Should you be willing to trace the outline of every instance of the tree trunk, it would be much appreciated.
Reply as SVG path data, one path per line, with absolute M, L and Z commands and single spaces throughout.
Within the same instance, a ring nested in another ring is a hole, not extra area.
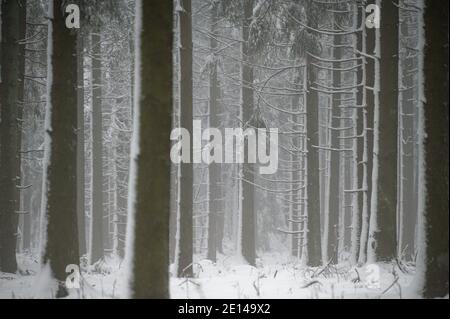
M 299 203 L 302 199 L 300 190 L 292 190 L 290 195 L 288 195 L 288 200 L 292 203 L 288 203 L 288 209 L 290 216 L 290 230 L 292 231 L 291 240 L 291 255 L 297 258 L 300 258 L 300 252 L 301 224 L 300 219 L 302 221 L 300 205 Z M 298 136 L 292 136 L 292 143 L 293 149 L 290 158 L 292 162 L 291 167 L 292 171 L 290 175 L 292 185 L 291 188 L 294 189 L 300 188 L 299 183 L 293 182 L 301 180 L 301 162 L 300 158 L 301 154 L 300 150 L 302 146 L 301 143 L 302 135 Z M 292 131 L 299 130 L 301 121 L 301 115 L 297 115 L 301 112 L 300 95 L 296 94 L 291 99 L 291 111 L 299 113 L 292 115 L 292 122 L 298 124 L 292 126 Z M 294 74 L 294 89 L 298 90 L 301 76 L 300 70 L 296 70 Z
M 103 234 L 103 213 L 104 209 L 103 174 L 103 150 L 102 99 L 102 73 L 101 50 L 101 36 L 97 33 L 93 33 L 91 37 L 92 53 L 92 95 L 93 99 L 92 122 L 92 209 L 91 242 L 90 263 L 93 264 L 103 257 L 104 253 Z
M 192 277 L 193 273 L 192 265 L 193 261 L 193 163 L 180 163 L 180 191 L 179 232 L 177 268 L 177 275 L 180 277 Z M 192 134 L 193 132 L 193 93 L 192 50 L 193 46 L 192 41 L 192 33 L 191 0 L 182 0 L 182 6 L 184 10 L 179 12 L 180 22 L 180 70 L 181 75 L 180 82 L 180 125 Z M 192 149 L 191 155 L 199 150 Z
M 251 265 L 256 266 L 256 222 L 254 204 L 254 187 L 252 183 L 254 182 L 254 164 L 248 163 L 248 155 L 247 157 L 248 144 L 246 140 L 245 144 L 244 155 L 245 160 L 242 165 L 243 169 L 242 176 L 242 200 L 241 243 L 241 253 L 245 260 Z M 242 50 L 242 120 L 244 124 L 244 130 L 248 127 L 254 112 L 253 81 L 254 79 L 253 68 L 251 65 L 251 52 L 249 38 L 250 25 L 253 15 L 253 0 L 249 0 L 244 3 L 244 14 L 242 32 L 243 37 Z
M 20 126 L 17 120 L 19 107 L 18 103 L 19 97 L 19 91 L 20 63 L 18 58 L 21 50 L 19 45 L 20 35 L 20 12 L 21 10 L 19 1 L 2 1 L 1 14 L 2 14 L 1 61 L 1 95 L 0 150 L 0 233 L 0 271 L 4 272 L 13 273 L 17 272 L 16 250 L 17 232 L 17 191 L 16 184 L 21 181 L 17 177 L 17 173 L 20 166 L 17 147 L 20 139 L 19 130 Z
M 19 43 L 19 57 L 18 55 L 19 65 L 18 92 L 18 98 L 17 102 L 18 106 L 17 123 L 18 134 L 16 151 L 17 165 L 16 169 L 17 169 L 16 175 L 17 179 L 16 184 L 20 186 L 26 186 L 25 179 L 25 165 L 22 161 L 22 150 L 24 137 L 23 133 L 24 113 L 25 89 L 25 50 L 26 44 L 22 42 L 23 43 Z M 25 195 L 29 194 L 32 189 L 28 187 L 24 188 L 20 188 L 16 192 L 17 209 L 20 213 L 22 223 L 21 230 L 21 245 L 17 245 L 21 249 L 23 249 L 24 237 L 24 219 L 29 218 L 30 212 L 25 209 Z M 27 5 L 26 0 L 24 0 L 18 4 L 20 8 L 19 15 L 19 38 L 21 42 L 26 38 L 26 7 Z M 19 219 L 19 214 L 15 221 L 16 224 L 15 229 L 17 227 Z
M 399 142 L 399 166 L 400 170 L 399 175 L 399 232 L 398 237 L 399 241 L 398 248 L 399 257 L 409 260 L 413 260 L 415 255 L 415 228 L 417 221 L 417 207 L 415 199 L 416 196 L 415 191 L 416 186 L 415 173 L 415 160 L 416 136 L 415 123 L 417 115 L 416 108 L 415 90 L 417 90 L 415 83 L 417 72 L 413 71 L 417 68 L 417 62 L 416 54 L 409 47 L 414 45 L 408 38 L 415 39 L 414 35 L 408 31 L 412 28 L 409 24 L 407 16 L 413 13 L 409 12 L 403 12 L 401 19 L 401 33 L 402 39 L 405 43 L 402 47 L 401 64 L 401 93 L 401 111 L 399 119 L 401 124 L 399 131 L 400 135 Z
M 86 254 L 85 216 L 85 172 L 84 127 L 84 86 L 83 51 L 83 39 L 80 33 L 77 37 L 77 77 L 78 81 L 77 86 L 77 207 L 78 223 L 79 241 L 80 255 Z
M 50 15 L 52 19 L 49 29 L 49 55 L 51 60 L 47 62 L 49 64 L 48 85 L 50 85 L 46 115 L 46 177 L 44 177 L 46 200 L 44 207 L 47 220 L 47 237 L 44 258 L 44 263 L 49 265 L 52 273 L 59 285 L 56 297 L 63 297 L 67 295 L 65 284 L 67 264 L 79 264 L 79 255 L 77 221 L 76 198 L 77 189 L 76 184 L 77 171 L 76 167 L 77 121 L 77 62 L 75 58 L 76 52 L 76 34 L 65 26 L 65 17 L 62 12 L 62 0 L 54 0 Z
M 208 226 L 208 241 L 207 258 L 216 263 L 216 256 L 218 240 L 218 215 L 224 213 L 220 211 L 220 204 L 221 196 L 220 192 L 221 176 L 221 164 L 213 162 L 209 166 L 209 203 Z M 218 102 L 219 92 L 217 68 L 216 60 L 213 59 L 210 74 L 209 102 L 210 124 L 210 128 L 219 128 L 220 124 L 219 116 L 220 110 L 220 106 Z M 214 37 L 217 21 L 217 17 L 216 8 L 213 8 L 211 14 L 211 32 L 213 36 L 210 37 L 211 56 L 215 59 L 215 52 L 217 49 L 217 42 Z
M 366 96 L 365 111 L 366 124 L 364 133 L 366 158 L 366 187 L 365 193 L 367 204 L 365 213 L 363 209 L 361 224 L 361 230 L 359 251 L 358 262 L 364 264 L 367 259 L 367 247 L 369 232 L 369 227 L 372 187 L 373 155 L 373 144 L 374 110 L 375 94 L 373 89 L 375 86 L 375 62 L 374 58 L 375 54 L 376 33 L 375 28 L 366 28 L 364 24 L 363 29 L 364 34 L 363 39 L 365 42 L 366 53 L 369 55 L 366 59 L 365 70 L 365 84 L 364 88 Z M 375 0 L 368 0 L 367 5 L 375 3 Z
M 169 231 L 170 171 L 170 142 L 172 99 L 172 24 L 173 14 L 171 1 L 155 1 L 139 0 L 137 4 L 136 20 L 138 33 L 136 63 L 136 88 L 132 155 L 129 203 L 131 209 L 128 230 L 128 247 L 132 249 L 131 258 L 131 298 L 169 298 Z
M 421 167 L 422 173 L 421 186 L 422 190 L 419 201 L 420 212 L 419 217 L 421 246 L 419 250 L 417 272 L 416 276 L 419 281 L 419 293 L 426 298 L 448 297 L 449 287 L 448 283 L 449 271 L 449 231 L 448 196 L 449 192 L 448 183 L 449 176 L 448 165 L 449 156 L 448 139 L 449 106 L 448 85 L 448 37 L 442 34 L 449 28 L 448 22 L 449 2 L 425 1 L 424 28 L 425 38 L 423 72 L 424 78 L 424 96 L 420 97 L 423 102 L 423 110 L 423 150 L 421 155 L 425 166 Z
M 381 15 L 379 59 L 379 102 L 375 104 L 374 138 L 377 145 L 374 146 L 374 165 L 373 170 L 376 174 L 376 179 L 372 184 L 377 187 L 373 191 L 371 216 L 369 238 L 369 258 L 371 262 L 380 261 L 389 261 L 396 257 L 396 225 L 397 193 L 397 160 L 398 98 L 398 0 L 392 1 L 383 1 L 381 7 Z M 377 90 L 378 85 L 374 84 Z
M 308 90 L 307 97 L 307 123 L 306 127 L 307 137 L 307 214 L 308 218 L 307 247 L 307 252 L 308 258 L 307 265 L 313 267 L 321 265 L 321 239 L 320 216 L 320 185 L 319 180 L 320 176 L 319 171 L 319 156 L 317 148 L 319 141 L 318 115 L 319 105 L 318 92 L 312 89 L 316 80 L 316 72 L 311 65 L 310 57 L 306 57 L 307 73 L 307 86 Z
M 336 151 L 331 151 L 330 156 L 330 184 L 329 207 L 328 218 L 329 222 L 328 227 L 327 256 L 328 260 L 326 262 L 331 259 L 333 263 L 338 263 L 338 237 L 340 193 L 340 187 L 339 183 L 340 179 L 340 160 L 341 156 L 339 151 L 340 147 L 339 130 L 340 122 L 339 118 L 341 114 L 340 108 L 341 104 L 341 94 L 334 93 L 332 97 L 331 124 L 331 140 L 330 145 L 332 149 L 336 149 Z M 333 62 L 333 87 L 338 88 L 341 86 L 341 71 L 338 70 L 341 66 L 341 63 L 337 62 Z M 334 60 L 341 60 L 341 37 L 336 35 L 335 35 L 333 39 L 334 40 L 333 57 Z
M 360 243 L 360 239 L 362 223 L 363 211 L 367 209 L 367 200 L 365 188 L 365 184 L 367 177 L 365 151 L 366 135 L 366 114 L 365 85 L 363 82 L 365 78 L 365 71 L 366 63 L 365 56 L 360 56 L 362 65 L 357 68 L 356 81 L 357 88 L 356 95 L 355 122 L 356 127 L 355 131 L 356 139 L 354 143 L 356 147 L 355 167 L 354 172 L 357 175 L 353 177 L 355 192 L 352 196 L 356 196 L 354 202 L 357 206 L 353 208 L 351 235 L 351 256 L 350 260 L 352 264 L 356 264 L 359 257 Z M 365 54 L 364 31 L 365 33 L 365 8 L 357 3 L 355 6 L 355 22 L 357 26 L 361 26 L 363 30 L 354 36 L 355 42 L 355 48 Z M 358 65 L 359 59 L 356 63 Z

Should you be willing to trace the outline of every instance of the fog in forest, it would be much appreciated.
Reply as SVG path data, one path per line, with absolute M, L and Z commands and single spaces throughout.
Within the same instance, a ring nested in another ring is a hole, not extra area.
M 285 299 L 448 298 L 448 1 L 421 0 L 201 0 L 150 1 L 144 0 L 1 0 L 0 165 L 0 298 L 68 298 Z

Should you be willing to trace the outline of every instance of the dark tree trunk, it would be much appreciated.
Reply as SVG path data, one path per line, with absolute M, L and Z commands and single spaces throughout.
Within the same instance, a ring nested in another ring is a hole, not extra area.
M 330 178 L 329 207 L 328 216 L 329 220 L 328 231 L 328 242 L 326 243 L 328 247 L 328 259 L 332 261 L 332 263 L 338 263 L 339 212 L 340 200 L 340 161 L 341 157 L 339 152 L 340 146 L 340 141 L 339 137 L 340 133 L 340 119 L 341 113 L 340 108 L 341 104 L 341 94 L 334 93 L 332 97 L 331 124 L 331 142 L 330 144 L 331 148 L 337 151 L 330 151 Z M 338 70 L 341 68 L 341 63 L 337 62 L 333 62 L 333 87 L 338 89 L 341 85 L 341 71 Z M 335 35 L 333 39 L 334 40 L 333 57 L 334 60 L 341 60 L 342 49 L 339 47 L 341 44 L 341 37 L 336 35 Z
M 104 253 L 103 235 L 103 216 L 104 206 L 103 177 L 103 148 L 102 121 L 102 73 L 101 50 L 101 38 L 99 34 L 93 33 L 91 37 L 92 53 L 92 90 L 93 100 L 92 123 L 92 200 L 91 253 L 90 259 L 91 265 L 103 257 Z
M 307 265 L 313 267 L 321 265 L 321 238 L 320 215 L 320 191 L 319 156 L 317 147 L 319 143 L 319 135 L 318 118 L 319 104 L 318 93 L 313 89 L 316 79 L 316 72 L 310 63 L 311 63 L 309 55 L 306 64 L 308 66 L 307 75 L 307 123 L 306 127 L 307 137 L 307 213 L 308 221 L 307 244 L 307 250 L 308 258 Z
M 79 255 L 77 221 L 76 198 L 77 189 L 76 184 L 77 171 L 76 167 L 77 123 L 77 62 L 75 58 L 76 52 L 76 34 L 65 26 L 65 17 L 62 12 L 62 0 L 55 0 L 53 6 L 54 17 L 52 21 L 52 32 L 49 32 L 49 41 L 52 45 L 49 49 L 53 48 L 50 54 L 51 60 L 47 62 L 51 65 L 49 77 L 50 93 L 47 109 L 49 113 L 47 127 L 52 128 L 46 131 L 46 135 L 48 149 L 46 149 L 48 161 L 46 171 L 46 199 L 45 212 L 47 219 L 47 237 L 43 263 L 49 264 L 54 278 L 58 281 L 59 287 L 56 297 L 63 297 L 67 295 L 65 284 L 67 264 L 79 264 Z
M 19 63 L 20 49 L 19 41 L 20 39 L 20 10 L 20 1 L 10 0 L 8 1 L 2 1 L 1 14 L 2 14 L 1 61 L 1 105 L 0 138 L 0 247 L 0 271 L 4 272 L 13 273 L 17 272 L 16 250 L 17 234 L 17 220 L 18 198 L 16 185 L 20 182 L 20 178 L 17 178 L 17 174 L 20 167 L 18 152 L 20 125 L 18 122 L 19 104 L 18 105 L 19 95 L 20 61 Z
M 193 167 L 193 163 L 180 163 L 180 202 L 179 221 L 178 264 L 177 275 L 180 277 L 192 277 L 193 273 L 192 265 L 193 261 Z M 191 5 L 191 0 L 182 0 L 182 6 L 184 10 L 179 12 L 180 22 L 180 68 L 181 72 L 180 85 L 180 125 L 192 134 L 193 132 L 193 93 L 192 50 L 193 46 L 192 41 L 192 28 Z M 191 155 L 196 151 L 192 150 Z
M 132 242 L 133 258 L 131 265 L 132 279 L 130 285 L 132 298 L 169 298 L 169 232 L 170 172 L 170 142 L 172 99 L 172 22 L 173 16 L 172 1 L 153 1 L 141 0 L 142 13 L 136 17 L 142 26 L 141 32 L 137 35 L 140 39 L 140 50 L 136 81 L 140 81 L 140 91 L 135 98 L 136 111 L 139 117 L 135 116 L 134 131 L 134 143 L 136 147 L 132 152 L 132 179 L 130 196 L 129 200 L 132 204 L 132 211 L 134 226 L 130 228 L 134 234 L 128 234 L 135 239 Z
M 254 187 L 252 183 L 254 182 L 254 171 L 255 165 L 248 162 L 247 154 L 248 144 L 246 140 L 245 145 L 245 160 L 243 164 L 242 198 L 241 245 L 242 255 L 247 262 L 251 265 L 256 265 L 256 222 L 254 204 Z M 251 65 L 251 52 L 249 38 L 250 25 L 253 15 L 253 0 L 244 1 L 243 33 L 242 54 L 243 61 L 242 66 L 242 120 L 244 124 L 244 130 L 249 127 L 250 121 L 254 113 L 253 81 L 254 79 L 253 68 Z
M 426 195 L 424 202 L 423 221 L 421 237 L 424 250 L 420 251 L 419 259 L 421 264 L 419 271 L 425 270 L 422 292 L 423 297 L 428 298 L 445 297 L 449 291 L 448 279 L 449 275 L 449 229 L 448 198 L 449 190 L 448 186 L 449 174 L 448 168 L 449 152 L 448 125 L 449 121 L 448 70 L 448 37 L 443 34 L 449 28 L 448 21 L 449 3 L 426 0 L 425 4 L 424 23 L 425 36 L 424 59 L 424 78 L 425 82 L 424 93 L 424 124 L 425 128 L 424 145 L 425 179 Z
M 16 151 L 17 165 L 16 169 L 17 169 L 16 175 L 17 179 L 16 183 L 18 186 L 26 186 L 25 179 L 25 166 L 22 162 L 22 151 L 24 135 L 23 134 L 24 112 L 25 88 L 25 49 L 26 45 L 24 42 L 19 42 L 19 54 L 18 58 L 19 64 L 18 93 L 18 98 L 17 102 L 18 106 L 17 123 L 18 134 Z M 32 188 L 26 187 L 23 188 L 19 187 L 18 191 L 16 191 L 16 200 L 17 210 L 20 211 L 22 221 L 29 217 L 30 212 L 25 209 L 25 198 L 30 192 Z M 24 41 L 26 38 L 26 8 L 27 4 L 25 0 L 19 2 L 20 11 L 19 12 L 19 40 Z M 22 223 L 21 232 L 21 244 L 20 249 L 23 249 L 24 239 L 24 223 Z M 17 228 L 19 223 L 19 216 L 17 214 L 14 227 Z
M 371 227 L 376 226 L 370 230 L 369 244 L 374 254 L 375 261 L 389 261 L 396 257 L 396 249 L 397 177 L 397 154 L 398 142 L 397 138 L 398 120 L 398 0 L 392 1 L 383 1 L 381 5 L 380 48 L 380 68 L 379 119 L 374 132 L 377 136 L 379 148 L 378 153 L 373 155 L 378 157 L 378 174 L 377 193 L 376 204 L 377 210 L 374 216 L 375 223 L 371 223 Z

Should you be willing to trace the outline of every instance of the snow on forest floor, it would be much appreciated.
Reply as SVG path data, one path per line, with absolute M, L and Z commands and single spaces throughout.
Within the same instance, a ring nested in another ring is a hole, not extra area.
M 180 299 L 219 298 L 229 299 L 234 298 L 269 298 L 299 299 L 322 298 L 332 299 L 337 298 L 406 298 L 414 270 L 412 266 L 398 263 L 390 264 L 379 264 L 380 279 L 378 287 L 368 287 L 367 283 L 371 274 L 367 267 L 351 267 L 345 264 L 333 265 L 315 268 L 304 267 L 288 256 L 281 254 L 266 254 L 261 257 L 256 268 L 242 263 L 239 258 L 220 255 L 216 264 L 208 260 L 199 260 L 195 264 L 195 278 L 188 279 L 171 278 L 170 285 L 171 297 Z M 108 258 L 82 272 L 82 289 L 71 290 L 71 298 L 124 298 L 125 276 L 125 265 L 117 258 Z M 38 276 L 39 265 L 36 259 L 31 256 L 21 255 L 18 258 L 20 269 L 20 275 L 0 273 L 0 298 L 48 298 L 53 297 L 42 290 L 42 275 Z

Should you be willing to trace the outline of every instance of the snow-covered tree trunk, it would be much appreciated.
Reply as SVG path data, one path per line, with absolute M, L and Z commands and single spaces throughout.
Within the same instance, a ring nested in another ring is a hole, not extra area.
M 84 115 L 84 55 L 83 38 L 81 34 L 78 34 L 77 39 L 77 119 L 77 207 L 78 221 L 79 241 L 80 255 L 84 255 L 87 251 L 85 223 L 85 142 L 84 144 L 85 135 L 84 124 L 85 126 Z
M 220 204 L 221 196 L 220 191 L 221 185 L 221 168 L 220 163 L 212 163 L 208 165 L 209 171 L 209 203 L 208 226 L 208 245 L 207 258 L 215 263 L 218 243 L 219 238 L 217 233 L 218 229 L 218 223 L 219 215 L 224 213 L 220 211 Z M 218 22 L 217 17 L 216 8 L 212 8 L 211 13 L 211 32 L 213 36 L 210 37 L 210 47 L 211 51 L 210 55 L 211 59 L 211 66 L 209 84 L 209 124 L 211 128 L 218 128 L 221 124 L 219 118 L 220 109 L 218 101 L 219 96 L 218 73 L 218 69 L 216 55 L 217 45 L 217 41 L 214 37 L 217 27 Z
M 65 284 L 67 266 L 71 264 L 79 265 L 79 255 L 77 221 L 77 188 L 76 184 L 77 168 L 76 162 L 77 126 L 77 65 L 76 52 L 77 38 L 76 33 L 65 27 L 65 15 L 62 0 L 55 0 L 50 2 L 48 48 L 48 74 L 47 78 L 48 90 L 46 116 L 46 136 L 44 190 L 44 208 L 46 231 L 45 249 L 43 256 L 43 264 L 50 268 L 51 275 L 58 283 L 57 297 L 63 297 L 67 295 Z
M 374 140 L 374 155 L 372 204 L 368 248 L 369 261 L 389 261 L 396 257 L 396 253 L 397 181 L 397 154 L 398 94 L 398 0 L 380 2 L 381 12 L 381 20 L 379 34 L 379 57 L 379 73 L 375 75 L 376 80 L 375 90 L 379 89 L 379 101 L 375 103 Z
M 103 236 L 104 228 L 108 225 L 104 224 L 104 202 L 103 181 L 104 177 L 103 170 L 103 122 L 102 99 L 102 84 L 101 37 L 99 33 L 92 33 L 91 38 L 92 60 L 92 141 L 92 208 L 91 231 L 90 263 L 92 264 L 96 262 L 104 256 L 104 240 Z
M 254 169 L 255 165 L 247 162 L 248 159 L 247 154 L 248 146 L 246 145 L 244 152 L 245 163 L 242 166 L 242 194 L 241 239 L 241 254 L 250 265 L 256 265 L 256 222 L 254 204 Z M 254 72 L 251 63 L 251 57 L 250 30 L 250 26 L 253 16 L 253 9 L 254 5 L 253 0 L 248 0 L 243 5 L 243 20 L 242 33 L 243 37 L 242 50 L 242 117 L 244 129 L 250 127 L 252 117 L 254 114 L 254 105 L 253 88 Z
M 128 198 L 129 216 L 127 231 L 127 242 L 126 257 L 129 267 L 129 296 L 133 298 L 169 298 L 169 219 L 170 181 L 170 141 L 172 98 L 172 33 L 173 5 L 171 1 L 156 1 L 138 0 L 136 4 L 136 57 L 134 123 L 131 162 L 129 199 Z
M 449 26 L 449 3 L 426 0 L 422 22 L 419 31 L 421 39 L 425 38 L 425 43 L 421 42 L 418 49 L 423 51 L 423 58 L 419 63 L 419 72 L 424 73 L 420 77 L 421 91 L 419 95 L 422 106 L 420 110 L 420 167 L 419 230 L 420 246 L 417 260 L 416 287 L 420 296 L 427 298 L 448 297 L 449 289 L 449 240 L 448 227 L 449 223 L 448 178 L 449 141 L 448 136 L 449 107 L 448 84 L 448 37 L 442 34 Z
M 180 125 L 193 135 L 193 74 L 192 51 L 193 47 L 192 40 L 192 21 L 191 0 L 182 0 L 181 3 L 182 10 L 178 11 L 179 17 L 180 43 L 179 47 L 180 53 Z M 180 163 L 180 206 L 178 220 L 179 235 L 177 244 L 178 246 L 177 250 L 178 256 L 176 256 L 177 276 L 182 277 L 191 277 L 193 274 L 193 176 L 193 163 Z M 191 142 L 192 151 L 191 154 L 191 160 L 195 152 L 201 151 L 194 148 Z
M 416 110 L 417 104 L 416 91 L 418 90 L 417 81 L 417 59 L 418 53 L 416 49 L 417 45 L 417 17 L 419 13 L 409 10 L 407 1 L 402 1 L 401 4 L 404 9 L 400 9 L 400 47 L 399 80 L 400 86 L 399 91 L 400 97 L 399 124 L 399 168 L 398 179 L 399 183 L 398 216 L 399 214 L 398 227 L 398 253 L 399 257 L 409 260 L 413 260 L 415 255 L 417 213 L 416 196 L 415 192 L 417 180 L 415 178 L 416 164 L 416 151 L 417 133 L 415 129 L 415 123 L 417 119 L 417 114 Z
M 306 125 L 307 141 L 307 217 L 308 215 L 307 224 L 307 244 L 308 266 L 318 266 L 322 263 L 321 258 L 321 244 L 320 215 L 320 202 L 319 165 L 319 159 L 317 146 L 319 141 L 318 136 L 319 132 L 318 121 L 318 114 L 319 102 L 317 90 L 312 89 L 316 80 L 316 71 L 313 67 L 309 67 L 307 71 L 307 96 L 306 103 L 307 121 Z M 311 57 L 306 57 L 306 64 L 310 63 Z
M 366 122 L 364 132 L 365 148 L 364 146 L 365 156 L 365 169 L 367 170 L 366 177 L 366 182 L 362 185 L 366 185 L 364 194 L 367 201 L 365 209 L 363 205 L 361 225 L 360 246 L 358 260 L 359 263 L 365 263 L 367 259 L 367 255 L 369 232 L 369 227 L 371 211 L 371 200 L 373 189 L 372 185 L 373 171 L 373 160 L 374 138 L 373 130 L 374 124 L 375 98 L 378 93 L 376 90 L 375 77 L 377 64 L 376 55 L 376 32 L 378 32 L 376 28 L 366 28 L 364 23 L 362 31 L 365 49 L 362 53 L 366 54 L 365 58 L 364 95 L 365 93 L 365 110 L 364 115 Z M 375 4 L 376 0 L 368 0 L 365 5 Z
M 342 95 L 336 92 L 332 94 L 330 138 L 330 145 L 331 149 L 330 158 L 330 186 L 329 199 L 328 224 L 326 228 L 328 231 L 327 237 L 328 239 L 326 243 L 327 247 L 326 262 L 331 259 L 333 263 L 338 263 L 338 239 L 339 209 L 341 196 L 340 195 L 340 188 L 339 181 L 341 180 L 340 171 L 341 155 L 339 150 L 340 148 L 340 132 L 339 127 L 341 112 L 341 107 L 342 103 L 341 98 Z M 332 86 L 338 90 L 341 85 L 341 63 L 334 61 L 332 74 L 333 82 Z M 341 36 L 335 35 L 333 38 L 333 60 L 337 61 L 341 59 Z

